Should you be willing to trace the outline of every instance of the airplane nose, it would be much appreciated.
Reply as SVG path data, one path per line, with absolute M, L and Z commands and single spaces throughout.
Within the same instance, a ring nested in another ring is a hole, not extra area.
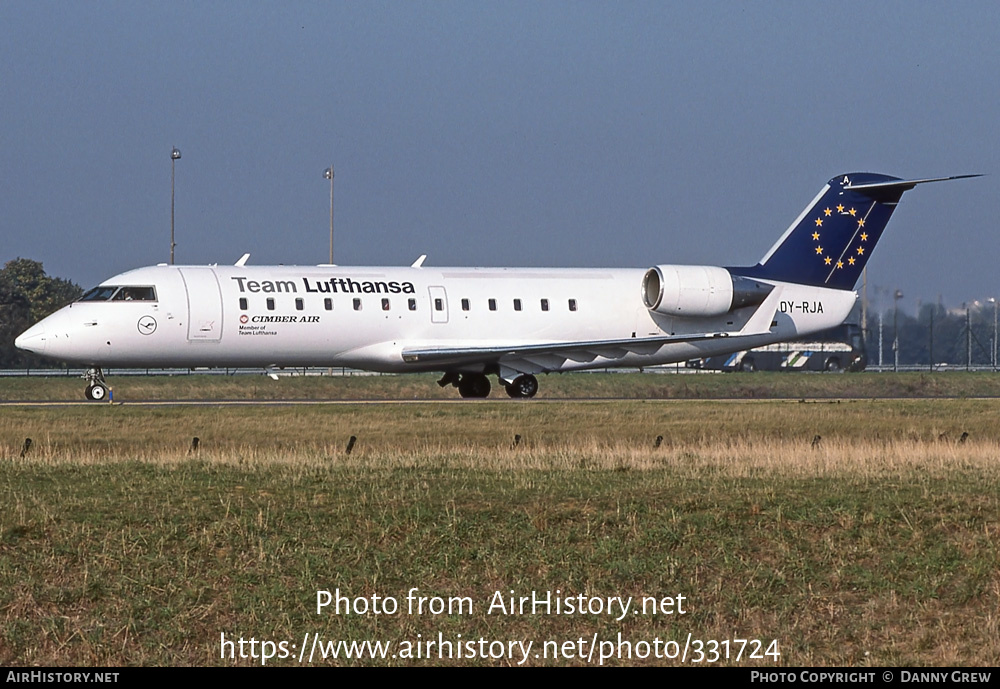
M 44 352 L 46 343 L 46 337 L 45 330 L 40 324 L 36 324 L 16 338 L 14 342 L 15 346 L 20 349 L 40 354 Z

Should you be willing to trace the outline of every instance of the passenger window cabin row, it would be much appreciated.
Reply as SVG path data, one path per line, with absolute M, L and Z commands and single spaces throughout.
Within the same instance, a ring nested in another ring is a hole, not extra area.
M 443 298 L 438 297 L 433 299 L 433 310 L 440 312 L 445 310 Z M 239 309 L 245 311 L 249 309 L 249 297 L 239 297 Z M 274 297 L 267 297 L 265 303 L 267 310 L 272 311 L 276 309 L 276 301 Z M 408 311 L 417 311 L 417 298 L 407 298 L 407 307 Z M 383 311 L 391 311 L 391 299 L 382 297 L 380 304 Z M 540 301 L 540 310 L 547 313 L 550 309 L 550 300 L 543 297 Z M 471 301 L 467 298 L 461 298 L 461 310 L 467 312 L 471 311 Z M 355 297 L 352 304 L 354 311 L 362 311 L 363 299 Z M 498 311 L 498 301 L 494 298 L 490 298 L 487 303 L 489 311 Z M 303 311 L 305 307 L 303 298 L 297 297 L 294 301 L 296 311 Z M 334 307 L 332 298 L 326 296 L 324 300 L 324 310 L 332 311 Z M 568 299 L 567 304 L 568 310 L 572 312 L 577 311 L 577 299 Z M 519 312 L 523 310 L 521 299 L 513 299 L 513 310 Z
M 79 301 L 156 301 L 155 288 L 147 286 L 99 286 L 89 291 L 81 297 Z M 444 299 L 436 296 L 433 300 L 433 310 L 440 312 L 445 310 Z M 540 311 L 547 313 L 550 309 L 550 301 L 546 297 L 539 300 Z M 460 301 L 462 311 L 467 312 L 472 310 L 471 300 L 463 297 Z M 381 297 L 380 304 L 382 311 L 391 311 L 391 299 Z M 268 311 L 276 310 L 276 301 L 274 297 L 266 297 L 265 304 Z M 489 311 L 498 311 L 498 299 L 489 297 L 487 304 Z M 249 309 L 249 297 L 239 297 L 239 309 L 245 311 Z M 417 298 L 407 298 L 407 307 L 408 311 L 417 311 Z M 352 301 L 353 310 L 361 312 L 363 303 L 361 298 L 355 297 Z M 298 296 L 294 301 L 296 311 L 301 311 L 305 309 L 304 299 Z M 523 311 L 522 299 L 516 298 L 512 302 L 514 312 Z M 324 309 L 331 312 L 334 308 L 333 299 L 327 296 L 324 300 Z M 577 312 L 577 299 L 568 299 L 567 304 L 569 312 Z

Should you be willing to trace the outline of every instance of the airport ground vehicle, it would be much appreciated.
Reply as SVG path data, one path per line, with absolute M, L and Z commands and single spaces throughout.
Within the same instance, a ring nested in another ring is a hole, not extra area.
M 688 367 L 709 370 L 736 371 L 826 371 L 835 372 L 864 370 L 867 364 L 867 357 L 860 327 L 855 324 L 843 324 L 837 327 L 814 334 L 806 338 L 767 345 L 748 350 L 742 350 L 729 354 L 688 361 Z

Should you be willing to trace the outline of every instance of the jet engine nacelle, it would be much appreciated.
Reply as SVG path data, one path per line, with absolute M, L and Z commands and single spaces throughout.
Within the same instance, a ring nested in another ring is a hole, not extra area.
M 762 303 L 774 286 L 739 276 L 734 276 L 725 268 L 709 266 L 662 265 L 650 268 L 644 275 L 642 286 L 642 297 L 647 308 L 659 314 L 686 317 L 708 317 L 722 315 L 739 308 Z

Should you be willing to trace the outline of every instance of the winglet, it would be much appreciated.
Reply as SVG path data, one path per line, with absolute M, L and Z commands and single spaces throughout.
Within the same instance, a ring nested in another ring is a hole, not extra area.
M 411 268 L 421 268 L 425 259 L 427 258 L 427 254 L 422 254 L 418 259 L 411 264 Z
M 243 267 L 246 263 L 250 257 L 251 253 L 245 253 L 234 265 L 237 267 Z

